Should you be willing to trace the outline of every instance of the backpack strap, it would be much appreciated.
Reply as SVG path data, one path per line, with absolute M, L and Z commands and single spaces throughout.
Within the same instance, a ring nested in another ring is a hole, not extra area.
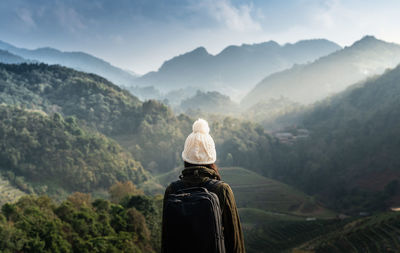
M 185 188 L 185 186 L 182 180 L 178 180 L 170 184 L 172 191 L 172 193 L 177 193 L 177 191 L 178 191 Z
M 210 191 L 214 191 L 223 181 L 222 180 L 210 179 L 209 179 L 203 185 L 197 186 L 199 187 L 203 187 Z M 176 181 L 171 183 L 171 187 L 172 193 L 177 193 L 178 191 L 186 188 L 185 185 L 182 180 L 178 180 Z
M 224 181 L 215 179 L 211 179 L 206 182 L 205 183 L 203 186 L 204 187 L 208 190 L 211 191 L 215 191 L 218 186 L 219 185 L 223 183 L 223 182 Z

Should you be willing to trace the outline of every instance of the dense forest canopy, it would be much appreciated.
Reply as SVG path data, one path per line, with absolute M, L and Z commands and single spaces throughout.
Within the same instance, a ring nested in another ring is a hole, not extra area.
M 133 252 L 138 253 L 159 251 L 160 243 L 160 217 L 160 200 L 141 195 L 126 196 L 123 203 L 112 203 L 107 200 L 99 199 L 93 201 L 88 194 L 76 193 L 69 196 L 67 200 L 59 204 L 54 203 L 49 197 L 38 197 L 28 196 L 22 198 L 13 204 L 6 204 L 2 206 L 0 216 L 0 251 L 5 252 L 116 252 Z
M 92 132 L 82 129 L 76 122 L 74 117 L 63 118 L 59 113 L 48 115 L 42 111 L 36 111 L 1 105 L 0 110 L 0 170 L 7 174 L 10 179 L 14 179 L 14 175 L 21 176 L 34 185 L 37 183 L 35 189 L 25 189 L 23 190 L 41 193 L 41 186 L 46 185 L 63 188 L 68 191 L 92 191 L 99 188 L 107 188 L 116 182 L 130 180 L 137 184 L 147 180 L 150 176 L 143 168 L 140 163 L 134 160 L 130 154 L 123 150 L 119 144 L 99 133 Z

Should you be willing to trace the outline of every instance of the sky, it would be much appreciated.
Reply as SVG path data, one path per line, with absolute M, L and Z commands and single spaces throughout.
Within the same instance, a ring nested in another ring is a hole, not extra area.
M 52 47 L 65 51 L 83 51 L 101 58 L 119 67 L 140 74 L 157 70 L 165 60 L 192 50 L 203 45 L 209 53 L 216 54 L 229 45 L 253 44 L 273 40 L 281 44 L 292 43 L 302 39 L 323 38 L 333 41 L 342 46 L 348 46 L 365 35 L 373 35 L 380 39 L 400 44 L 400 0 L 214 0 L 4 0 L 0 0 L 0 40 L 25 48 Z

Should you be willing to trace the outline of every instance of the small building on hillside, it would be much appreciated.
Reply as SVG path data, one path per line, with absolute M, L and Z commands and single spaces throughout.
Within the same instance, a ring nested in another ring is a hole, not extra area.
M 310 134 L 309 131 L 310 130 L 304 129 L 297 129 L 297 133 L 296 137 L 299 138 L 308 138 Z
M 292 144 L 294 142 L 295 138 L 293 134 L 288 132 L 278 132 L 280 133 L 276 133 L 275 136 L 281 143 Z

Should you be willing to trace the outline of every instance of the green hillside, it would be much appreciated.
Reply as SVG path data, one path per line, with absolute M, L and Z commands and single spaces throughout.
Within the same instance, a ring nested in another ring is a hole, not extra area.
M 141 103 L 137 98 L 101 77 L 91 74 L 81 72 L 55 65 L 51 66 L 43 64 L 26 64 L 12 65 L 0 64 L 0 103 L 21 106 L 31 109 L 39 109 L 48 113 L 58 112 L 67 116 L 74 116 L 85 121 L 90 127 L 106 133 L 110 133 L 120 131 L 118 127 L 122 124 L 128 124 L 133 128 L 137 127 L 140 117 L 137 116 L 141 108 Z M 126 119 L 123 122 L 123 115 Z M 129 115 L 134 117 L 125 117 Z
M 306 216 L 314 216 L 335 215 L 323 208 L 310 197 L 300 191 L 281 182 L 264 177 L 254 172 L 238 167 L 225 167 L 220 170 L 223 180 L 229 184 L 234 192 L 238 207 L 250 208 L 254 208 L 272 212 L 287 213 Z
M 329 233 L 345 222 L 334 220 L 317 220 L 313 221 L 299 220 L 290 220 L 275 218 L 267 223 L 260 223 L 250 230 L 245 228 L 244 233 L 246 245 L 246 251 L 250 253 L 262 253 L 266 252 L 277 253 L 295 252 L 296 247 L 314 238 Z M 336 252 L 340 253 L 340 251 Z
M 380 76 L 354 86 L 342 93 L 318 104 L 303 115 L 299 126 L 310 130 L 310 138 L 299 141 L 291 147 L 287 147 L 286 161 L 281 160 L 273 169 L 284 181 L 296 186 L 311 194 L 318 194 L 329 205 L 334 208 L 349 212 L 355 212 L 377 210 L 384 210 L 391 206 L 399 205 L 400 155 L 400 134 L 399 130 L 400 120 L 400 66 Z
M 69 191 L 91 191 L 102 188 L 107 188 L 117 181 L 124 181 L 131 180 L 137 185 L 150 177 L 143 169 L 141 165 L 137 162 L 116 143 L 103 135 L 85 130 L 79 127 L 74 117 L 63 118 L 59 113 L 49 116 L 43 112 L 27 110 L 1 105 L 0 110 L 0 170 L 6 173 L 10 180 L 20 176 L 31 186 L 29 188 L 22 183 L 15 183 L 28 192 L 51 193 L 47 190 L 53 190 L 57 192 L 59 188 Z
M 389 212 L 381 213 L 368 217 L 354 220 L 341 226 L 327 234 L 316 238 L 297 248 L 304 253 L 322 253 L 339 252 L 343 253 L 352 252 L 372 252 L 376 253 L 385 252 L 400 252 L 400 246 L 399 238 L 400 232 L 400 213 L 396 212 Z
M 216 114 L 216 113 L 225 115 L 228 114 L 232 114 L 238 111 L 239 109 L 238 105 L 231 100 L 229 96 L 227 96 L 215 91 L 209 92 L 203 92 L 198 90 L 194 96 L 185 99 L 180 103 L 179 108 L 181 110 L 189 113 L 192 111 L 198 111 L 206 113 L 212 113 Z
M 255 253 L 266 252 L 318 253 L 356 253 L 369 252 L 373 253 L 388 252 L 400 252 L 400 247 L 399 237 L 400 233 L 400 212 L 389 212 L 379 213 L 366 217 L 353 217 L 342 220 L 338 219 L 308 221 L 270 214 L 263 214 L 252 212 L 251 217 L 258 222 L 252 229 L 245 228 L 245 239 L 247 252 Z M 241 215 L 246 210 L 242 210 Z

